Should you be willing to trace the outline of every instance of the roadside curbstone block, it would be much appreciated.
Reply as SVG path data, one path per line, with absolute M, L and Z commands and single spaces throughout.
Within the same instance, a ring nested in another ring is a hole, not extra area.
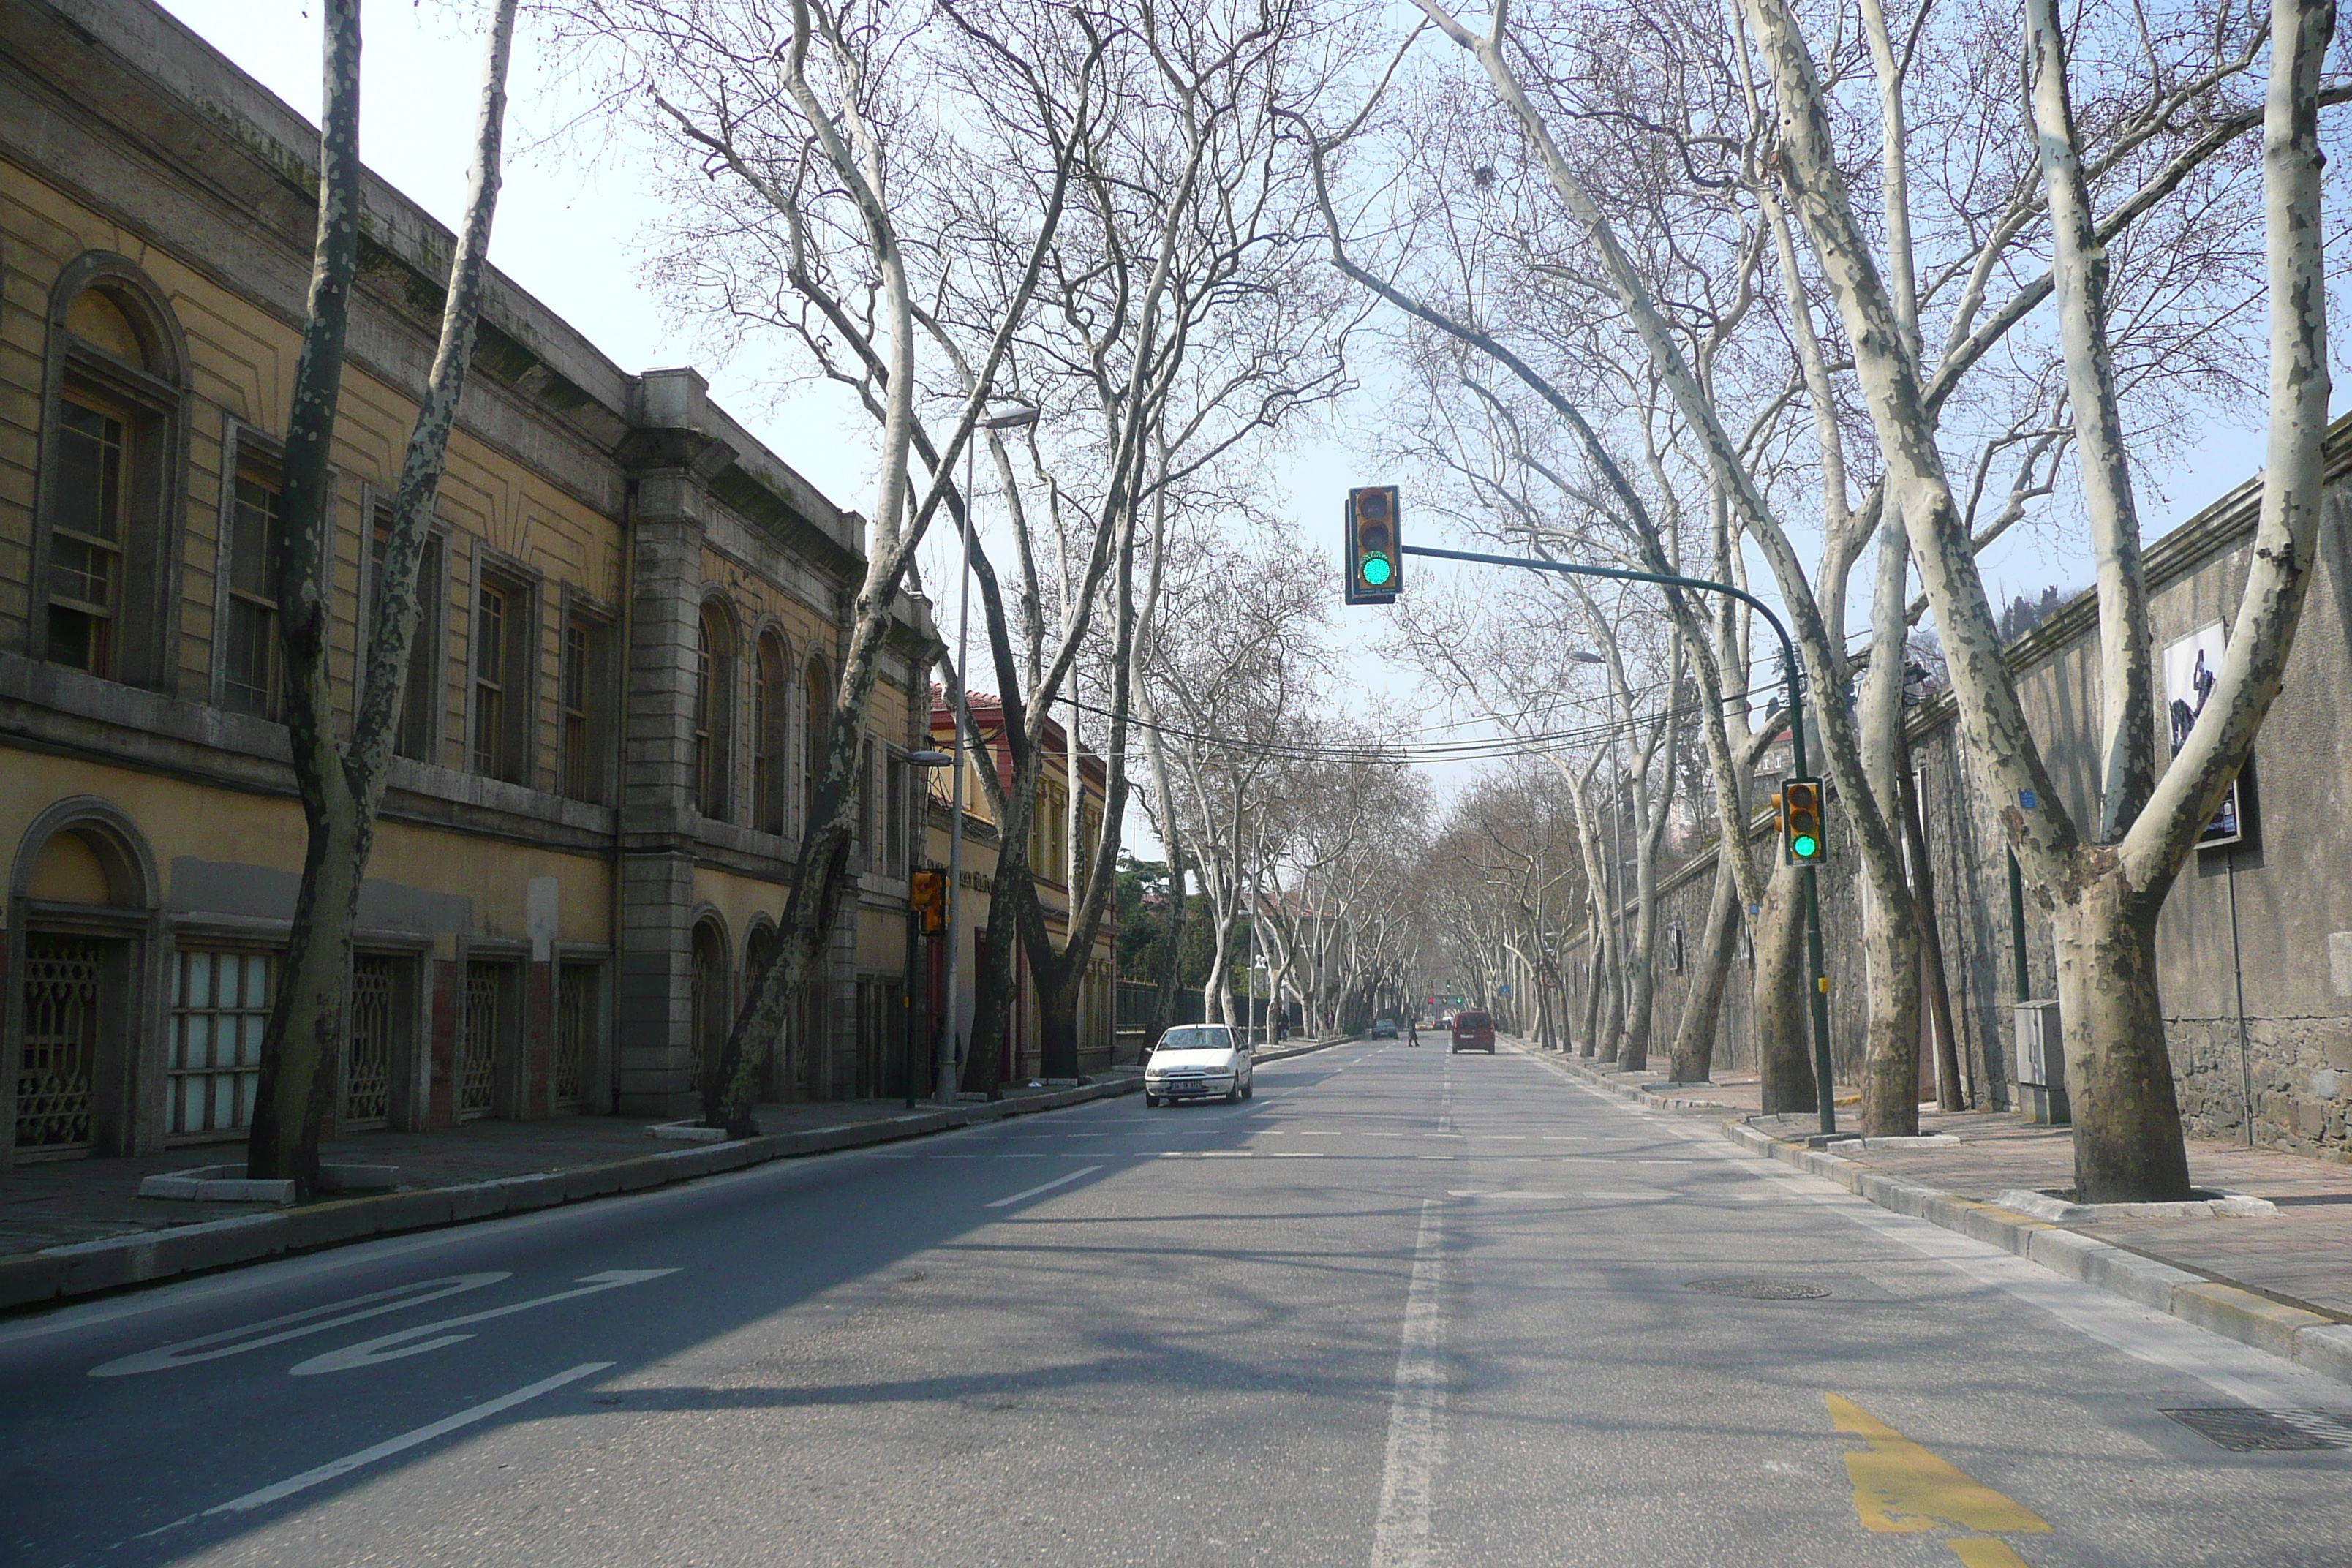
M 501 1213 L 520 1213 L 556 1206 L 571 1199 L 563 1173 L 541 1173 L 501 1179 L 490 1184 L 499 1190 Z
M 506 1212 L 508 1204 L 507 1184 L 499 1181 L 491 1180 L 460 1184 L 444 1190 L 450 1200 L 452 1223 L 460 1223 L 496 1216 Z
M 2203 1277 L 2103 1243 L 2103 1250 L 2088 1258 L 2084 1280 L 2162 1312 L 2173 1312 L 2175 1292 L 2182 1286 L 2205 1283 Z
M 50 1300 L 62 1292 L 68 1273 L 65 1262 L 51 1253 L 37 1253 L 0 1259 L 0 1310 Z
M 456 1213 L 451 1190 L 429 1188 L 415 1191 L 392 1194 L 365 1200 L 373 1207 L 379 1235 L 436 1227 L 452 1223 Z
M 574 1202 L 622 1191 L 622 1162 L 574 1168 L 562 1173 L 562 1202 Z
M 2293 1360 L 2307 1369 L 2347 1382 L 2352 1382 L 2352 1325 L 2332 1322 L 2322 1325 L 2303 1327 L 2294 1336 Z
M 2238 1287 L 2200 1279 L 2195 1283 L 2176 1287 L 2170 1309 L 2172 1314 L 2221 1334 L 2292 1360 L 2296 1334 L 2303 1330 L 2332 1326 L 2333 1319 L 2281 1303 Z
M 2092 1258 L 2095 1254 L 2113 1250 L 2107 1244 L 2050 1225 L 2031 1231 L 2026 1257 L 2032 1262 L 2079 1282 L 2096 1283 L 2091 1278 Z
M 363 1199 L 320 1204 L 285 1216 L 289 1228 L 287 1249 L 309 1249 L 356 1240 L 379 1233 L 375 1201 Z

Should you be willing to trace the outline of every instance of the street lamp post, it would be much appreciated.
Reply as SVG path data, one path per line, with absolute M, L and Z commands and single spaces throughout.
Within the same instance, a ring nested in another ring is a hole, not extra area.
M 956 1096 L 964 1043 L 960 1005 L 961 901 L 966 773 L 965 749 L 968 726 L 968 632 L 972 549 L 976 527 L 976 441 L 966 445 L 967 472 L 960 574 L 956 698 L 952 752 L 951 824 L 946 921 L 949 944 L 946 983 L 949 1024 L 941 1036 L 936 1069 L 936 1096 L 942 1102 L 952 1102 Z M 1016 402 L 1002 413 L 980 419 L 979 426 L 989 431 L 1022 427 L 1036 423 L 1038 409 Z
M 1399 553 L 1469 563 L 1657 584 L 1725 595 L 1750 606 L 1766 620 L 1780 642 L 1787 695 L 1792 764 L 1798 777 L 1809 773 L 1802 714 L 1801 673 L 1793 643 L 1780 617 L 1763 600 L 1734 584 L 1675 574 L 1401 544 Z M 1836 1131 L 1827 1001 L 1819 911 L 1818 867 L 1810 863 L 1801 867 L 1806 906 L 1811 1005 L 1820 1131 L 1829 1135 Z

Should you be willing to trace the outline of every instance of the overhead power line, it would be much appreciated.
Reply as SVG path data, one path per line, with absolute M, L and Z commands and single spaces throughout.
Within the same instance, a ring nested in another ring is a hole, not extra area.
M 1426 765 L 1545 755 L 1604 740 L 1624 727 L 1622 721 L 1612 721 L 1523 736 L 1501 734 L 1445 742 L 1358 745 L 1246 739 L 1201 731 L 1162 721 L 1154 727 L 1165 737 L 1208 745 L 1231 755 L 1348 763 Z M 1646 725 L 1669 716 L 1687 720 L 1702 715 L 1707 704 L 1696 700 L 1635 714 L 1633 722 Z M 1106 720 L 1111 716 L 1110 709 L 1065 698 L 1055 703 Z M 1750 690 L 1726 695 L 1726 702 L 1747 700 Z M 1129 712 L 1129 722 L 1141 729 L 1145 723 Z

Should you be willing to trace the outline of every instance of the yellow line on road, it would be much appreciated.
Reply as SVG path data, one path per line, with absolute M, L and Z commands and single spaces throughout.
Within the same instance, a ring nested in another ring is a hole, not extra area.
M 2051 1526 L 2031 1510 L 1982 1484 L 1843 1398 L 1832 1394 L 1824 1396 L 1837 1431 L 1866 1439 L 1868 1447 L 1844 1455 L 1861 1524 L 1873 1532 L 1908 1533 L 1953 1529 L 1976 1531 L 2047 1532 Z M 1976 1560 L 1961 1555 L 1971 1568 L 2004 1563 L 1999 1556 Z M 1956 1552 L 1972 1542 L 1953 1542 Z
M 1947 1543 L 1966 1568 L 2032 1568 L 2006 1542 L 1995 1538 L 1950 1540 Z

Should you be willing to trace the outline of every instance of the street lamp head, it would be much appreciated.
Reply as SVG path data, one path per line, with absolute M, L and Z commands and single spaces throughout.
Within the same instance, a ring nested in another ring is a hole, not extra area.
M 1591 651 L 1578 649 L 1571 649 L 1567 652 L 1566 658 L 1572 662 L 1587 664 L 1601 664 L 1607 662 L 1602 655 Z
M 1039 416 L 1039 411 L 1035 406 L 1014 400 L 1008 400 L 1008 405 L 997 413 L 984 416 L 977 422 L 982 429 L 1002 430 L 1024 427 L 1035 424 Z
M 904 760 L 911 765 L 929 768 L 951 766 L 955 759 L 951 752 L 934 749 L 915 751 L 906 753 Z

